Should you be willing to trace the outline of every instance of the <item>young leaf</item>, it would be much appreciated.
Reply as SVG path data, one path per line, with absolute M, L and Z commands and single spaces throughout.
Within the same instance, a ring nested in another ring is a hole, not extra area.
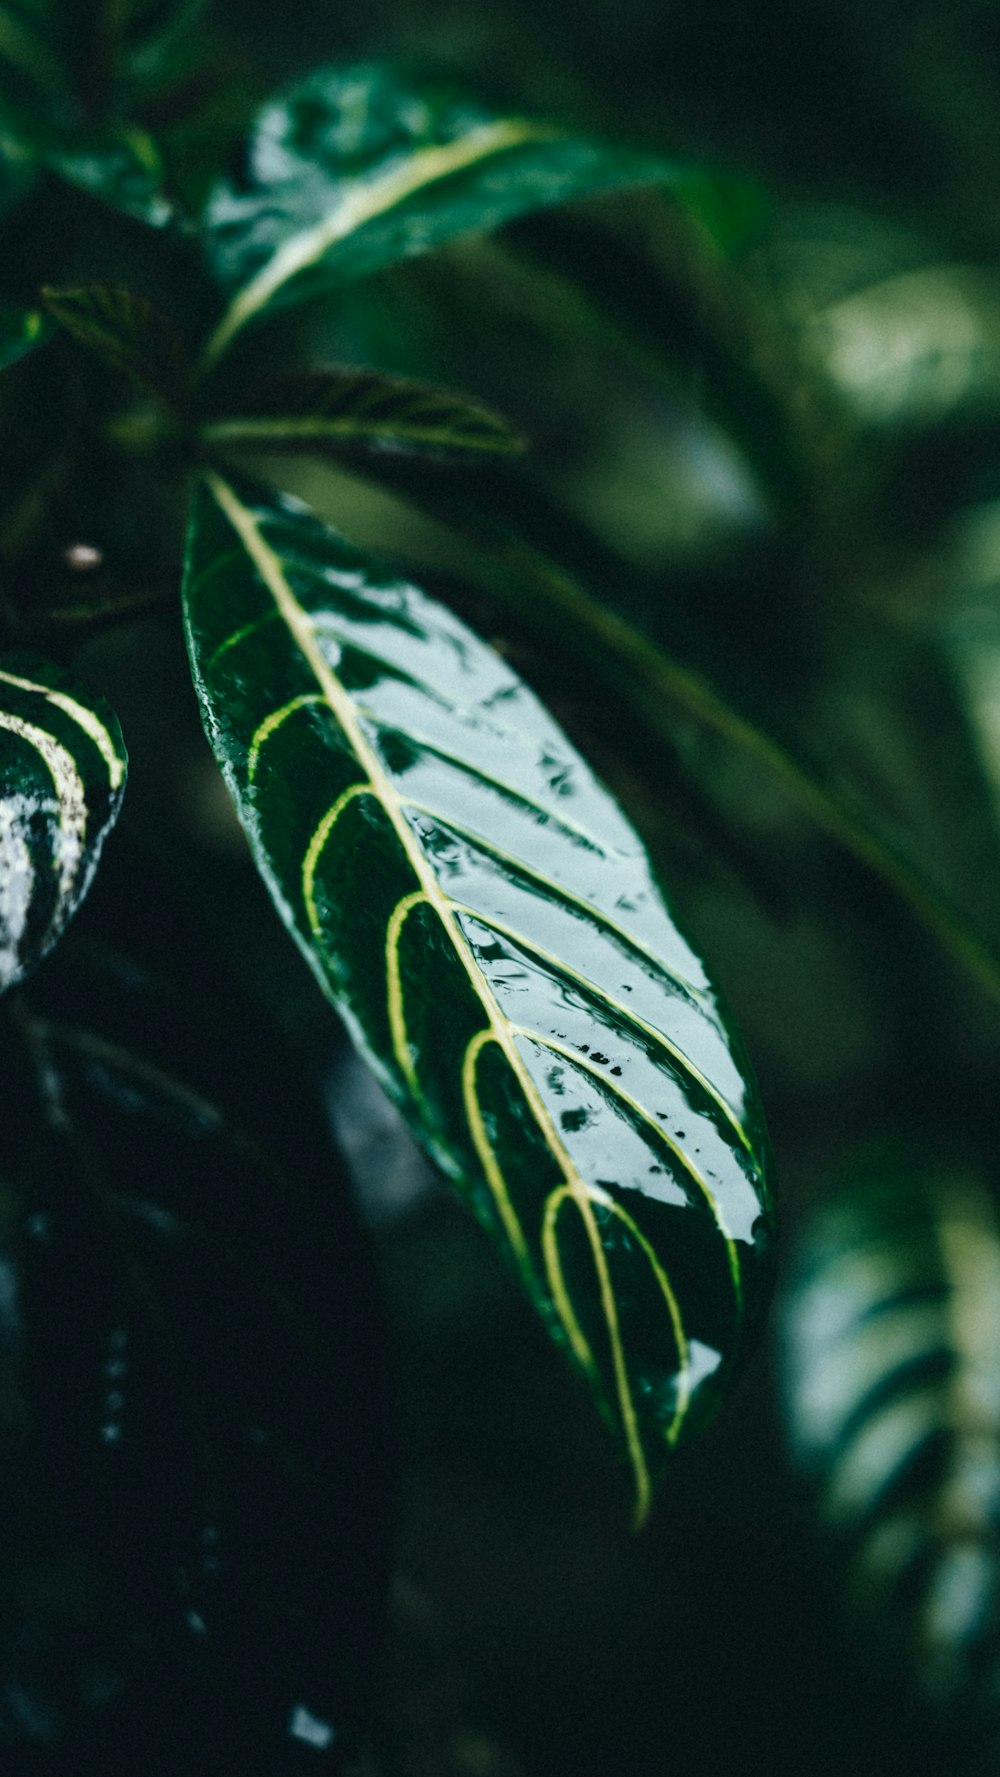
M 53 665 L 26 657 L 15 657 L 0 664 L 0 991 L 11 986 L 31 970 L 53 946 L 90 885 L 106 835 L 116 819 L 124 788 L 127 759 L 117 719 L 105 703 Z
M 27 1540 L 34 1590 L 12 1602 L 10 1565 L 0 1561 L 0 1746 L 57 1749 L 61 1771 L 293 1769 L 297 1755 L 336 1770 L 367 1705 L 385 1580 L 386 1449 L 382 1327 L 366 1254 L 321 1124 L 302 1092 L 291 1099 L 311 1141 L 308 1166 L 297 1170 L 233 1114 L 228 1096 L 206 1095 L 200 1062 L 202 1017 L 150 982 L 130 957 L 106 956 L 81 968 L 70 996 L 90 1012 L 86 1024 L 58 1017 L 61 973 L 39 977 L 21 1008 L 7 1064 L 24 1072 L 5 1131 L 0 1216 L 0 1257 L 17 1316 L 6 1317 L 0 1363 L 0 1400 L 18 1401 L 16 1436 L 0 1413 L 4 1479 L 14 1458 L 27 1470 L 5 1506 L 6 1548 Z M 257 1124 L 278 1091 L 259 1078 Z M 60 1559 L 76 1578 L 69 1601 L 58 1583 Z M 252 1025 L 259 1049 L 274 1055 L 273 1032 Z M 105 1664 L 111 1682 L 86 1682 L 93 1665 Z M 163 1062 L 166 1036 L 184 1064 Z M 241 1037 L 245 1041 L 247 1006 L 238 1003 Z M 283 1128 L 289 1104 L 272 1105 Z
M 785 1313 L 787 1411 L 793 1448 L 819 1484 L 821 1515 L 844 1549 L 853 1600 L 909 1664 L 922 1687 L 940 1702 L 951 1702 L 996 1682 L 1000 1575 L 995 1506 L 1000 1477 L 1000 1239 L 995 1205 L 979 1179 L 957 1166 L 937 1166 L 920 1151 L 898 1144 L 856 1165 L 847 1188 L 819 1212 L 806 1236 Z
M 770 1229 L 766 1136 L 754 1088 L 703 968 L 667 912 L 636 834 L 529 691 L 465 626 L 410 585 L 386 579 L 297 502 L 254 503 L 212 475 L 192 514 L 184 593 L 189 649 L 206 727 L 279 910 L 384 1083 L 409 1112 L 421 1137 L 507 1252 L 554 1336 L 569 1350 L 625 1447 L 640 1522 L 665 1452 L 710 1412 L 761 1302 Z
M 102 285 L 91 285 L 73 289 L 44 288 L 42 295 L 47 310 L 73 337 L 130 378 L 137 386 L 166 403 L 177 414 L 182 417 L 186 409 L 190 371 L 187 354 L 171 322 L 154 303 L 131 292 Z
M 206 347 L 205 363 L 214 363 L 242 327 L 270 310 L 326 291 L 472 230 L 490 230 L 531 211 L 602 191 L 675 176 L 676 169 L 661 156 L 574 137 L 548 126 L 501 114 L 440 86 L 415 87 L 392 67 L 363 66 L 318 69 L 263 108 L 250 138 L 245 182 L 218 187 L 207 212 L 209 252 L 220 281 L 234 297 Z
M 207 422 L 201 436 L 207 447 L 250 449 L 271 452 L 326 454 L 346 451 L 418 453 L 424 455 L 471 457 L 515 454 L 524 448 L 523 441 L 501 416 L 457 394 L 369 369 L 332 368 L 289 375 L 246 397 L 245 412 Z

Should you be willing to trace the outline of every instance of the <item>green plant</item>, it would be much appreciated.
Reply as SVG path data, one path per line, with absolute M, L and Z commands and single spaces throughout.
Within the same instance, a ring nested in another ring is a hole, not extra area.
M 0 8 L 0 641 L 0 976 L 8 1108 L 0 1179 L 3 1481 L 11 1554 L 0 1566 L 0 1742 L 25 1771 L 298 1771 L 302 1762 L 437 1774 L 507 1769 L 496 1737 L 461 1729 L 462 1700 L 407 1723 L 412 1674 L 376 1706 L 397 1465 L 407 1520 L 415 1448 L 468 1351 L 484 1417 L 553 1473 L 567 1526 L 593 1496 L 637 1587 L 646 1555 L 668 1601 L 685 1562 L 663 1521 L 695 1510 L 699 1457 L 679 1449 L 711 1418 L 751 1348 L 772 1284 L 771 1152 L 751 1066 L 700 957 L 705 948 L 749 1026 L 792 1179 L 847 1169 L 786 1313 L 790 1415 L 806 1462 L 834 1473 L 825 1496 L 887 1643 L 971 1763 L 993 1735 L 997 1308 L 986 1160 L 994 1129 L 967 1083 L 993 1078 L 1000 947 L 990 743 L 994 684 L 990 459 L 1000 411 L 997 294 L 985 229 L 972 267 L 903 222 L 773 199 L 762 181 L 665 150 L 649 112 L 596 127 L 581 81 L 553 124 L 535 104 L 470 97 L 488 84 L 383 58 L 292 66 L 276 91 L 224 5 L 11 2 Z M 424 1209 L 378 1233 L 389 1190 L 376 1176 L 373 1217 L 397 1333 L 384 1329 L 372 1253 L 316 1102 L 320 1085 L 355 1164 L 368 1127 L 387 1128 L 378 1174 L 411 1150 L 344 1057 L 330 1003 L 434 1166 L 471 1206 L 489 1244 L 457 1229 L 423 1174 Z M 618 1723 L 587 1769 L 656 1769 L 641 1730 Z M 855 1322 L 834 1325 L 856 1241 L 866 1253 Z M 399 1446 L 388 1430 L 394 1361 L 412 1406 Z M 857 1140 L 907 1126 L 915 1140 L 852 1159 Z M 694 948 L 662 897 L 653 865 L 699 938 Z M 609 1688 L 636 1684 L 626 1647 Z M 199 715 L 232 802 L 201 748 Z

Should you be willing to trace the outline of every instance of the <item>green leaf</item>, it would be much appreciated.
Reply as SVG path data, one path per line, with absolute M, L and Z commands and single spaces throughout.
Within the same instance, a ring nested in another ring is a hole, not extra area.
M 173 207 L 164 195 L 164 172 L 158 149 L 148 133 L 136 127 L 66 133 L 40 145 L 46 165 L 58 176 L 106 204 L 152 226 L 162 228 L 173 219 Z
M 385 1341 L 370 1259 L 321 1117 L 303 1090 L 290 1092 L 273 1032 L 240 999 L 221 1044 L 214 1014 L 153 983 L 130 955 L 87 956 L 72 940 L 68 994 L 61 968 L 35 978 L 4 1051 L 16 1085 L 5 1120 L 0 1203 L 0 1258 L 11 1304 L 0 1349 L 0 1491 L 6 1532 L 0 1568 L 0 1744 L 29 1756 L 43 1723 L 46 1767 L 123 1777 L 138 1770 L 291 1770 L 298 1749 L 349 1748 L 364 1713 L 379 1634 L 386 1566 Z M 257 1111 L 249 1125 L 234 1112 L 231 1061 L 252 1054 Z M 289 1125 L 297 1161 L 286 1165 L 282 1140 Z M 95 1667 L 109 1676 L 98 1686 L 86 1677 Z
M 995 1203 L 976 1172 L 954 1161 L 940 1165 L 914 1144 L 887 1144 L 858 1160 L 837 1197 L 821 1209 L 806 1232 L 784 1315 L 787 1411 L 793 1448 L 818 1485 L 821 1517 L 840 1543 L 853 1602 L 907 1662 L 923 1688 L 942 1703 L 967 1698 L 997 1675 L 1000 1564 L 994 1503 L 1000 1483 L 1000 1240 Z
M 46 38 L 44 19 L 35 21 L 20 15 L 17 9 L 8 4 L 0 7 L 0 56 L 18 75 L 25 76 L 36 86 L 45 89 L 59 89 L 63 79 L 63 69 Z
M 329 368 L 287 376 L 246 397 L 243 413 L 207 422 L 201 435 L 209 448 L 235 448 L 274 452 L 325 454 L 355 450 L 472 458 L 519 453 L 525 443 L 501 416 L 458 394 L 364 368 Z
M 6 989 L 26 975 L 52 947 L 89 888 L 106 835 L 117 817 L 125 782 L 127 759 L 117 719 L 107 705 L 56 666 L 20 655 L 0 663 L 0 989 Z
M 0 305 L 0 370 L 7 368 L 34 350 L 47 339 L 51 331 L 43 314 L 37 310 L 26 310 L 10 305 Z
M 663 1458 L 716 1404 L 765 1289 L 770 1229 L 767 1142 L 755 1089 L 703 968 L 667 912 L 636 834 L 531 693 L 464 625 L 413 587 L 382 576 L 298 503 L 253 504 L 211 475 L 193 514 L 184 587 L 189 649 L 207 730 L 280 913 L 387 1088 L 405 1107 L 427 1146 L 510 1257 L 553 1335 L 568 1348 L 625 1448 L 640 1522 Z
M 836 778 L 800 727 L 797 731 L 760 708 L 759 686 L 739 697 L 720 678 L 709 645 L 680 657 L 688 626 L 671 614 L 672 637 L 669 648 L 651 632 L 648 609 L 640 621 L 632 613 L 642 608 L 641 587 L 628 563 L 547 503 L 521 477 L 492 475 L 478 487 L 473 479 L 429 475 L 419 461 L 365 460 L 364 471 L 436 519 L 472 541 L 479 557 L 475 571 L 552 644 L 572 651 L 616 693 L 627 698 L 635 719 L 673 746 L 678 715 L 719 736 L 779 784 L 789 800 L 908 906 L 912 913 L 991 998 L 1000 1002 L 1000 951 L 982 920 L 971 917 L 938 887 L 919 848 L 900 844 L 897 829 L 840 773 Z M 625 597 L 612 600 L 597 591 L 596 574 Z M 661 610 L 659 628 L 668 629 Z
M 42 295 L 47 310 L 73 337 L 130 378 L 141 389 L 165 402 L 180 418 L 185 414 L 190 376 L 190 364 L 183 345 L 171 322 L 154 303 L 129 291 L 101 285 L 90 285 L 73 289 L 43 288 Z
M 502 114 L 441 85 L 417 87 L 391 67 L 364 66 L 318 69 L 263 108 L 251 133 L 244 181 L 218 187 L 207 208 L 208 244 L 215 271 L 234 298 L 206 347 L 206 364 L 216 361 L 243 325 L 280 306 L 326 292 L 401 259 L 431 249 L 468 230 L 490 230 L 531 211 L 598 192 L 675 176 L 676 168 L 661 156 L 570 136 L 549 126 Z

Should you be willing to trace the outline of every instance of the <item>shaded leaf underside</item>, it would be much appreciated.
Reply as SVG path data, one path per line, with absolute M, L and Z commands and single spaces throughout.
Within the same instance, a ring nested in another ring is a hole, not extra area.
M 531 694 L 463 625 L 412 587 L 375 578 L 358 556 L 300 506 L 254 506 L 214 476 L 193 517 L 185 593 L 190 652 L 207 727 L 266 877 L 286 921 L 391 1092 L 408 1108 L 424 1141 L 510 1252 L 541 1314 L 581 1367 L 625 1445 L 641 1521 L 664 1450 L 704 1417 L 735 1354 L 762 1282 L 757 1245 L 766 1231 L 765 1139 L 759 1113 L 702 967 L 666 912 L 635 834 Z

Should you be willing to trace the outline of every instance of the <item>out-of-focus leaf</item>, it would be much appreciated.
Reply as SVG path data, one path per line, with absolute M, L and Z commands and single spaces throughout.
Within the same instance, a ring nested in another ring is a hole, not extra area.
M 912 1144 L 888 1145 L 858 1162 L 838 1196 L 821 1209 L 806 1232 L 785 1309 L 786 1398 L 792 1448 L 817 1481 L 822 1520 L 840 1542 L 850 1590 L 872 1627 L 905 1656 L 917 1680 L 941 1702 L 995 1695 L 1000 1623 L 1000 1238 L 995 1204 L 980 1178 L 957 1163 L 937 1165 Z
M 247 396 L 242 413 L 209 421 L 201 433 L 207 447 L 250 449 L 269 452 L 326 454 L 355 450 L 456 457 L 515 454 L 524 448 L 524 442 L 501 416 L 460 395 L 369 369 L 333 368 L 289 376 Z
M 20 655 L 0 664 L 0 990 L 10 987 L 32 969 L 53 946 L 90 885 L 106 835 L 116 819 L 124 788 L 127 759 L 117 719 L 106 704 L 52 664 Z
M 63 77 L 63 70 L 59 60 L 47 38 L 44 28 L 36 28 L 38 21 L 31 18 L 33 9 L 19 9 L 8 4 L 0 7 L 0 58 L 21 76 L 25 76 L 35 85 L 44 89 L 58 87 Z
M 191 526 L 185 584 L 186 622 L 195 680 L 208 732 L 279 910 L 383 1081 L 515 1266 L 547 1325 L 589 1381 L 631 1467 L 637 1521 L 647 1514 L 653 1482 L 669 1449 L 714 1407 L 765 1291 L 770 1233 L 767 1142 L 755 1088 L 703 967 L 669 916 L 635 832 L 524 684 L 466 627 L 412 586 L 385 578 L 298 503 L 250 501 L 214 475 L 199 495 Z
M 5 122 L 0 122 L 0 218 L 26 195 L 34 184 L 39 172 L 39 158 L 35 151 L 19 137 L 15 131 Z
M 51 331 L 43 314 L 37 310 L 26 310 L 3 304 L 0 308 L 0 371 L 16 362 L 34 350 L 46 339 Z
M 217 188 L 207 210 L 209 252 L 221 283 L 234 296 L 208 344 L 205 361 L 213 363 L 243 326 L 277 307 L 321 293 L 472 230 L 490 230 L 531 211 L 598 192 L 676 176 L 677 168 L 661 156 L 574 137 L 550 126 L 498 113 L 439 84 L 418 86 L 390 67 L 319 68 L 262 109 L 251 134 L 244 180 Z
M 75 132 L 44 144 L 42 151 L 46 165 L 63 179 L 110 206 L 157 228 L 165 226 L 173 217 L 173 208 L 163 193 L 164 173 L 157 146 L 146 132 L 137 128 L 122 128 L 98 133 Z
M 945 263 L 882 278 L 872 286 L 838 300 L 814 317 L 807 329 L 806 340 L 861 423 L 872 428 L 909 432 L 1000 409 L 1000 284 L 988 271 Z
M 336 1161 L 307 1108 L 309 1173 L 292 1171 L 259 1136 L 271 1092 L 263 1059 L 254 1088 L 259 1108 L 250 1127 L 202 1087 L 200 1015 L 158 991 L 129 958 L 84 962 L 77 950 L 69 1011 L 91 1013 L 86 1025 L 59 1016 L 61 981 L 41 978 L 22 1006 L 11 1057 L 25 1079 L 5 1135 L 1 1243 L 5 1284 L 2 1346 L 5 1538 L 0 1574 L 0 1746 L 25 1758 L 46 1753 L 66 1773 L 200 1770 L 218 1777 L 235 1769 L 298 1773 L 305 1757 L 322 1769 L 340 1770 L 365 1712 L 385 1586 L 385 1404 L 379 1305 Z M 261 1057 L 273 1053 L 272 1033 L 256 1028 Z M 247 1007 L 241 1006 L 237 1044 L 246 1047 Z M 171 1040 L 183 1064 L 163 1059 Z
M 152 301 L 131 292 L 102 285 L 91 285 L 73 289 L 43 289 L 42 295 L 47 311 L 77 340 L 130 378 L 138 387 L 160 399 L 182 417 L 186 407 L 190 374 L 188 357 L 173 324 Z

